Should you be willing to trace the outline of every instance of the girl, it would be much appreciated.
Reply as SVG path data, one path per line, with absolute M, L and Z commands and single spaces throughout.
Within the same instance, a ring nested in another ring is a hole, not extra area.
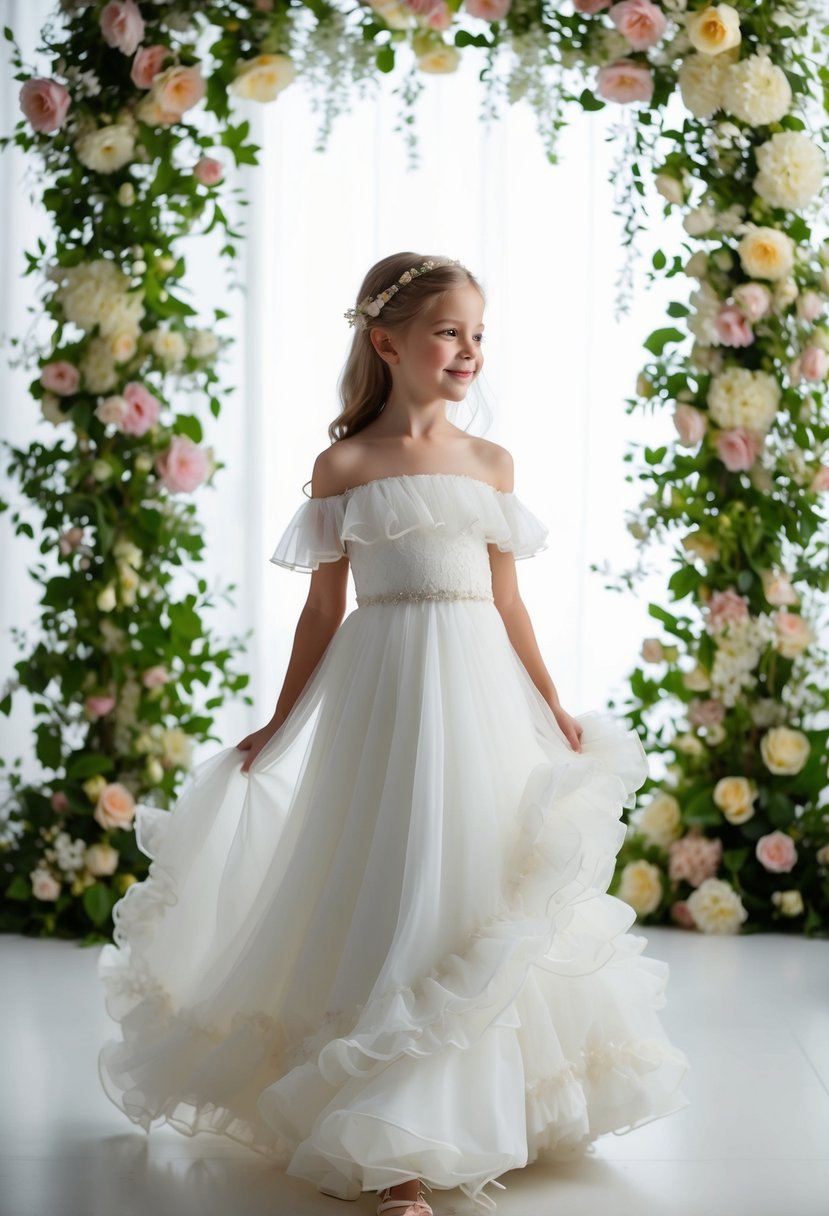
M 297 509 L 270 560 L 312 575 L 274 717 L 263 727 L 195 768 L 171 813 L 139 807 L 138 844 L 153 860 L 146 881 L 132 885 L 114 910 L 115 944 L 103 947 L 99 966 L 111 1015 L 123 1022 L 124 1039 L 102 1047 L 101 1080 L 114 1102 L 146 1130 L 158 1118 L 187 1133 L 208 1129 L 241 1140 L 329 1194 L 349 1200 L 376 1189 L 380 1216 L 433 1216 L 423 1190 L 460 1188 L 484 1208 L 496 1208 L 483 1188 L 501 1174 L 540 1158 L 582 1153 L 599 1134 L 631 1128 L 687 1105 L 679 1089 L 688 1061 L 668 1040 L 655 1011 L 664 1003 L 668 965 L 641 956 L 646 940 L 627 934 L 635 913 L 607 891 L 625 829 L 620 815 L 648 774 L 639 736 L 605 713 L 568 714 L 544 665 L 516 580 L 515 561 L 546 549 L 547 528 L 513 493 L 513 459 L 502 446 L 469 435 L 446 418 L 447 403 L 462 403 L 483 366 L 484 292 L 474 276 L 456 261 L 406 252 L 385 258 L 370 269 L 348 318 L 356 333 L 340 386 L 344 409 L 328 430 L 333 443 L 314 461 L 311 496 Z M 354 577 L 358 609 L 344 619 L 348 569 Z

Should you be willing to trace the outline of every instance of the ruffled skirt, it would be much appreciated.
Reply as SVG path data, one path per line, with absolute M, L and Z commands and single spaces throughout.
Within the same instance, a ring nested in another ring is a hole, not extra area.
M 686 1106 L 680 1086 L 688 1061 L 667 1039 L 657 1013 L 665 1001 L 668 964 L 643 956 L 646 939 L 629 934 L 633 909 L 606 893 L 625 831 L 620 814 L 648 773 L 640 738 L 607 713 L 580 714 L 583 751 L 573 752 L 511 645 L 501 617 L 490 601 L 411 601 L 359 608 L 344 619 L 287 719 L 243 775 L 241 751 L 228 746 L 192 770 L 172 812 L 139 806 L 136 825 L 139 848 L 152 859 L 147 879 L 130 887 L 114 909 L 114 945 L 103 946 L 98 964 L 108 1010 L 123 1032 L 99 1052 L 100 1079 L 110 1099 L 144 1130 L 162 1120 L 184 1133 L 219 1132 L 277 1160 L 290 1173 L 353 1195 L 419 1176 L 438 1189 L 458 1186 L 483 1207 L 496 1207 L 483 1188 L 502 1173 L 535 1160 L 579 1153 L 601 1133 L 626 1130 Z

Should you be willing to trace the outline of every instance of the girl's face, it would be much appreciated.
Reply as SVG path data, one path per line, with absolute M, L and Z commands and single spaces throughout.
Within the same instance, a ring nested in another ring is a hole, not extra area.
M 388 342 L 381 342 L 379 349 L 391 366 L 394 380 L 393 396 L 399 392 L 404 399 L 424 404 L 438 400 L 460 401 L 464 399 L 470 385 L 478 376 L 483 365 L 483 300 L 475 287 L 468 285 L 462 288 L 453 289 L 438 297 L 430 308 L 412 322 L 404 334 L 389 334 Z

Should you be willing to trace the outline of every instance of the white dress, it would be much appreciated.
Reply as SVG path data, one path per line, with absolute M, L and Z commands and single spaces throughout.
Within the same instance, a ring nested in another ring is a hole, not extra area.
M 535 1161 L 579 1154 L 601 1133 L 624 1131 L 688 1105 L 680 1087 L 688 1061 L 668 1040 L 656 1011 L 664 1005 L 669 966 L 642 954 L 647 939 L 627 933 L 634 911 L 607 891 L 625 830 L 620 815 L 648 774 L 640 737 L 605 711 L 583 713 L 582 753 L 574 753 L 514 650 L 493 599 L 487 542 L 522 558 L 546 548 L 547 528 L 516 497 L 468 475 L 423 473 L 379 478 L 337 495 L 302 502 L 270 560 L 303 571 L 349 555 L 359 606 L 344 619 L 287 718 L 244 775 L 240 750 L 229 745 L 190 771 L 172 812 L 141 805 L 135 818 L 139 846 L 152 860 L 146 879 L 129 887 L 114 909 L 114 942 L 101 949 L 99 968 L 108 1010 L 123 1032 L 99 1051 L 100 1080 L 111 1100 L 142 1128 L 163 1120 L 185 1134 L 211 1130 L 242 1142 L 299 1176 L 350 1197 L 419 1175 L 437 1189 L 459 1187 L 485 1209 L 497 1207 L 482 1188 L 506 1171 Z

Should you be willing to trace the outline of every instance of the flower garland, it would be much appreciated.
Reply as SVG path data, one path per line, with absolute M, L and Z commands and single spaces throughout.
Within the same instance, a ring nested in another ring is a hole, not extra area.
M 401 127 L 414 155 L 412 111 L 428 75 L 456 71 L 465 52 L 484 51 L 487 112 L 524 99 L 533 107 L 549 161 L 556 162 L 558 133 L 574 109 L 618 108 L 619 183 L 628 249 L 655 191 L 666 217 L 678 208 L 688 240 L 681 256 L 656 251 L 652 273 L 692 284 L 688 300 L 670 304 L 671 323 L 647 336 L 648 356 L 627 411 L 672 408 L 677 441 L 644 450 L 637 475 L 647 493 L 628 526 L 641 547 L 671 539 L 677 562 L 667 592 L 690 606 L 684 616 L 650 605 L 666 636 L 646 638 L 624 710 L 665 772 L 645 786 L 611 887 L 646 920 L 664 920 L 710 933 L 779 928 L 818 934 L 829 925 L 829 848 L 824 796 L 827 730 L 817 724 L 829 705 L 817 613 L 829 579 L 820 503 L 829 486 L 824 386 L 829 370 L 829 248 L 818 231 L 827 133 L 815 9 L 799 2 L 707 4 L 691 0 L 373 0 L 349 6 L 272 1 L 64 0 L 42 39 L 52 75 L 36 76 L 16 52 L 22 117 L 10 142 L 41 157 L 47 182 L 43 198 L 55 221 L 54 247 L 27 256 L 48 284 L 44 307 L 56 326 L 51 353 L 22 351 L 39 368 L 31 390 L 46 420 L 76 441 L 12 451 L 12 464 L 63 564 L 59 577 L 43 577 L 43 642 L 15 667 L 19 684 L 38 697 L 37 757 L 56 774 L 47 792 L 11 781 L 10 822 L 22 831 L 3 837 L 7 931 L 104 933 L 112 904 L 143 866 L 132 832 L 136 800 L 166 805 L 188 764 L 190 740 L 206 737 L 211 719 L 186 705 L 195 680 L 239 692 L 247 678 L 229 672 L 227 648 L 211 648 L 199 614 L 210 603 L 204 587 L 178 605 L 168 595 L 172 567 L 202 556 L 191 496 L 218 468 L 198 417 L 173 410 L 174 389 L 189 377 L 219 413 L 216 365 L 225 343 L 213 326 L 196 328 L 178 286 L 185 270 L 175 240 L 197 227 L 223 226 L 229 259 L 237 236 L 220 202 L 225 157 L 255 165 L 257 151 L 232 106 L 275 100 L 288 87 L 308 86 L 322 110 L 319 150 L 352 96 L 403 63 Z M 615 583 L 632 588 L 642 565 Z M 195 51 L 210 32 L 209 61 Z M 15 513 L 18 533 L 33 530 Z

